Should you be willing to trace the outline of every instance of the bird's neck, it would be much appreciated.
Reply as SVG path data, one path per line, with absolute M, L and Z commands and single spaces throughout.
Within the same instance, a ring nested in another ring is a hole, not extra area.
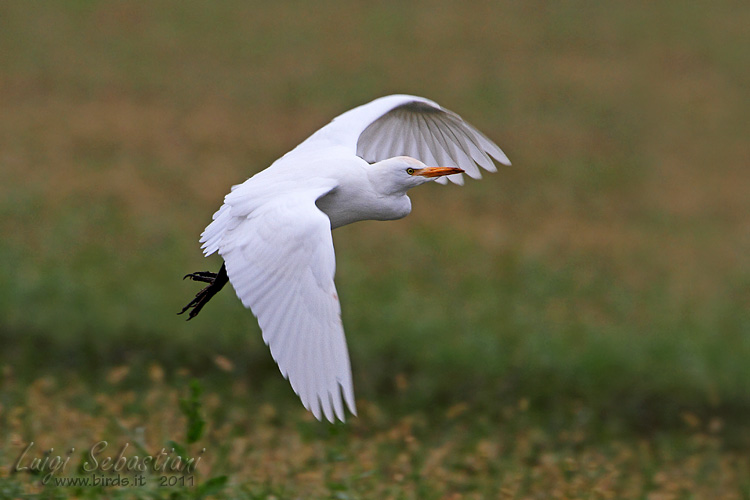
M 344 185 L 317 200 L 316 204 L 331 220 L 332 229 L 363 220 L 394 220 L 402 218 L 409 214 L 411 210 L 411 202 L 407 194 L 384 196 L 370 191 L 348 188 Z

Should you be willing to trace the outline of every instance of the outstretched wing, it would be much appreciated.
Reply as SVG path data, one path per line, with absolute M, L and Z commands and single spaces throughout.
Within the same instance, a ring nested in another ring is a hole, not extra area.
M 503 164 L 510 165 L 508 158 L 496 144 L 458 115 L 429 100 L 417 96 L 394 95 L 381 98 L 342 114 L 303 143 L 303 148 L 308 141 L 318 147 L 323 144 L 345 146 L 370 163 L 401 155 L 411 156 L 430 166 L 456 166 L 462 168 L 471 178 L 481 178 L 480 167 L 491 172 L 497 171 L 492 158 Z M 458 184 L 463 183 L 461 173 L 437 180 L 444 183 L 446 178 Z
M 274 359 L 305 407 L 319 419 L 324 415 L 332 423 L 335 417 L 343 421 L 345 417 L 342 397 L 352 413 L 356 414 L 350 365 L 341 317 L 340 305 L 334 283 L 335 257 L 329 218 L 314 205 L 317 198 L 330 191 L 332 187 L 292 191 L 247 209 L 247 197 L 240 187 L 226 197 L 225 204 L 203 234 L 202 241 L 207 254 L 217 250 L 224 259 L 229 279 L 242 303 L 251 309 L 258 320 L 265 341 L 269 346 Z

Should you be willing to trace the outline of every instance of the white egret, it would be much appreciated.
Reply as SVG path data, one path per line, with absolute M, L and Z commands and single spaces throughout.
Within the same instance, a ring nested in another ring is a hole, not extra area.
M 480 179 L 479 166 L 490 172 L 497 171 L 492 159 L 510 166 L 508 159 L 499 147 L 456 114 L 427 99 L 408 95 L 394 95 L 380 98 L 342 114 L 271 165 L 239 185 L 234 186 L 199 239 L 206 256 L 218 252 L 225 262 L 218 273 L 200 272 L 185 276 L 208 284 L 180 313 L 190 310 L 189 320 L 229 281 L 242 302 L 257 317 L 263 338 L 280 370 L 304 405 L 318 419 L 345 420 L 344 403 L 356 415 L 350 363 L 343 329 L 339 299 L 334 285 L 335 259 L 331 230 L 360 220 L 397 220 L 411 213 L 411 204 L 407 190 L 430 181 L 463 183 L 462 173 Z

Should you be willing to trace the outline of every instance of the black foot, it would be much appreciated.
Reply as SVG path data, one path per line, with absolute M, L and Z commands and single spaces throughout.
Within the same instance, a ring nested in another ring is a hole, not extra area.
M 181 310 L 178 314 L 183 314 L 190 309 L 188 320 L 196 317 L 203 307 L 215 294 L 219 292 L 228 281 L 225 265 L 222 266 L 218 273 L 204 272 L 198 272 L 187 274 L 183 279 L 189 278 L 194 281 L 209 283 L 210 284 L 196 294 L 195 298 Z
M 189 278 L 194 281 L 198 281 L 210 283 L 213 283 L 218 275 L 208 271 L 203 272 L 196 272 L 185 275 L 182 280 Z

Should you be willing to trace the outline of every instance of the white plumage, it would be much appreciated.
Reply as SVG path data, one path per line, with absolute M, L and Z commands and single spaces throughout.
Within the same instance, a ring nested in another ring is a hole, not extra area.
M 318 418 L 345 420 L 344 403 L 354 415 L 356 411 L 349 358 L 341 318 L 341 309 L 334 282 L 335 260 L 331 229 L 360 220 L 391 220 L 406 216 L 412 208 L 406 190 L 432 180 L 462 184 L 462 171 L 474 178 L 481 177 L 479 166 L 491 172 L 497 170 L 491 158 L 509 166 L 508 158 L 495 144 L 455 114 L 426 99 L 407 95 L 386 96 L 344 113 L 267 168 L 231 190 L 200 239 L 206 256 L 218 251 L 224 260 L 228 277 L 243 305 L 252 310 L 283 376 L 287 378 L 305 406 Z

